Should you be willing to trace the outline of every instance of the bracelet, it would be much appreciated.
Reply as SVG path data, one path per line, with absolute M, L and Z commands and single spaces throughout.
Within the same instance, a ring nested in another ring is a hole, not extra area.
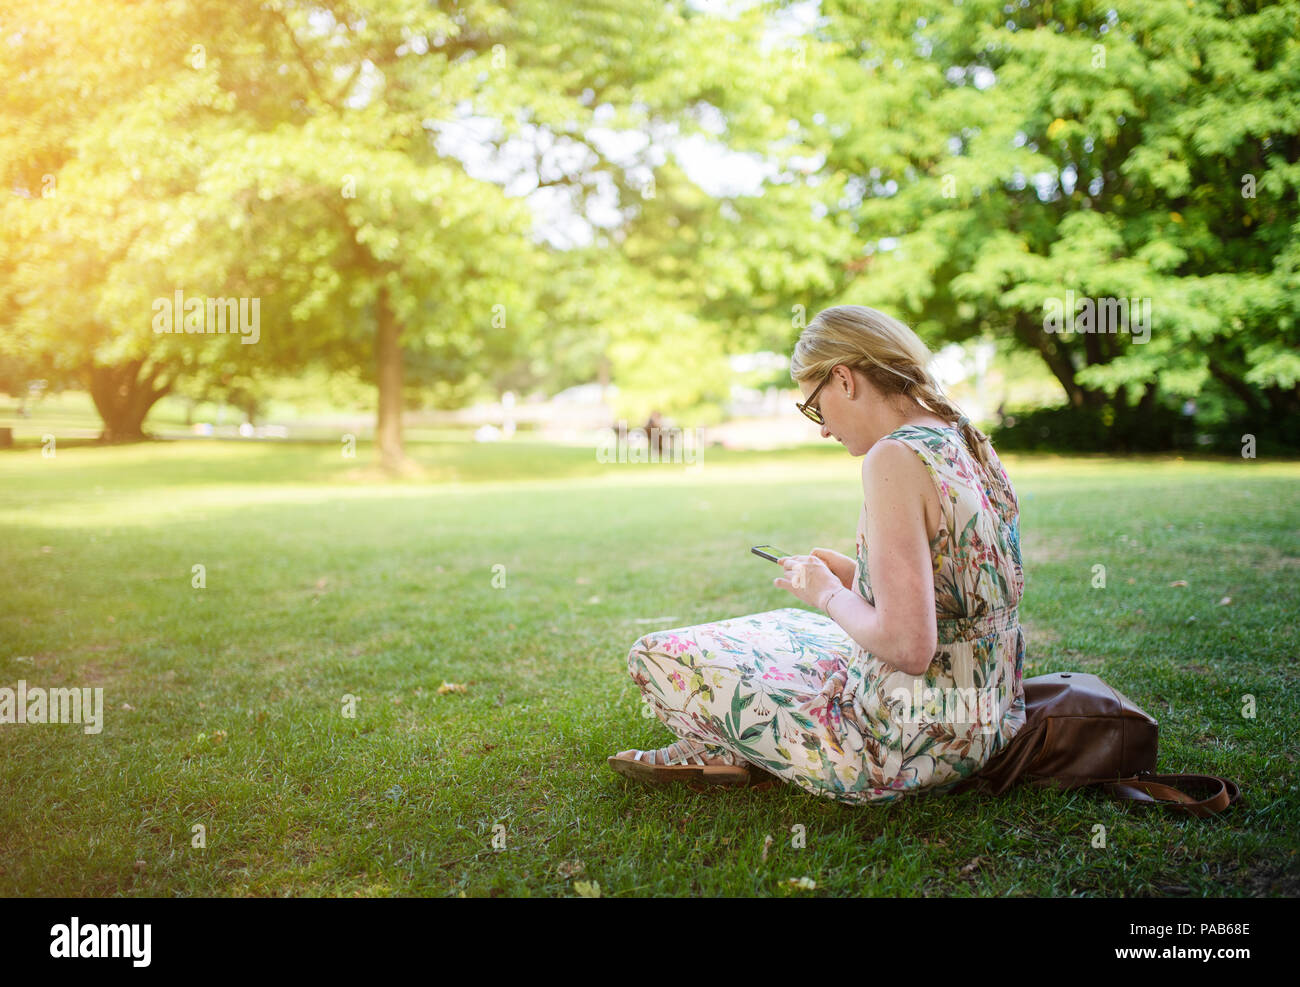
M 829 615 L 828 610 L 829 604 L 838 593 L 847 591 L 847 587 L 840 587 L 839 589 L 832 591 L 820 608 Z

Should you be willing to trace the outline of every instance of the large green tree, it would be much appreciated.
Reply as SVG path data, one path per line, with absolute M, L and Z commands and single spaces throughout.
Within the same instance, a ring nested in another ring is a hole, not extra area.
M 15 155 L 10 181 L 28 194 L 8 203 L 6 226 L 14 232 L 8 305 L 28 349 L 56 351 L 79 370 L 96 401 L 109 439 L 137 438 L 150 406 L 183 377 L 244 371 L 283 372 L 315 359 L 340 368 L 370 365 L 379 389 L 377 436 L 385 465 L 402 466 L 400 423 L 404 352 L 448 351 L 466 359 L 493 333 L 504 333 L 523 315 L 531 217 L 525 206 L 438 153 L 422 121 L 439 118 L 474 83 L 468 71 L 448 68 L 449 58 L 425 51 L 422 76 L 403 58 L 402 35 L 454 35 L 474 10 L 449 14 L 422 4 L 390 5 L 362 16 L 341 6 L 143 2 L 118 10 L 91 4 L 33 5 L 14 17 L 7 56 L 15 66 L 40 69 L 29 88 L 45 114 L 73 119 L 25 163 Z M 256 298 L 261 325 L 255 337 L 163 335 L 156 333 L 154 299 L 170 299 L 176 289 L 190 296 Z M 5 133 L 12 147 L 22 147 L 36 120 L 12 106 Z M 114 83 L 81 106 L 87 63 Z M 31 195 L 47 174 L 57 186 L 53 196 Z M 82 74 L 82 86 L 53 87 L 53 80 Z
M 385 465 L 403 466 L 400 420 L 405 384 L 447 383 L 453 397 L 486 382 L 505 385 L 558 362 L 547 350 L 572 341 L 573 367 L 597 365 L 630 376 L 657 364 L 662 379 L 691 383 L 677 398 L 685 408 L 719 385 L 719 359 L 729 340 L 753 333 L 754 304 L 712 286 L 720 244 L 742 249 L 759 224 L 780 224 L 772 210 L 737 210 L 702 192 L 662 150 L 663 142 L 699 135 L 762 153 L 789 128 L 761 95 L 780 86 L 789 66 L 755 56 L 771 4 L 724 16 L 702 14 L 683 1 L 611 0 L 491 2 L 146 0 L 111 9 L 91 0 L 21 1 L 7 12 L 2 70 L 22 83 L 0 103 L 0 150 L 10 195 L 0 215 L 7 237 L 0 296 L 11 352 L 54 354 L 91 389 L 111 439 L 137 437 L 152 403 L 175 387 L 287 372 L 311 362 L 341 369 L 367 368 L 378 387 L 377 440 Z M 262 322 L 258 340 L 152 332 L 152 305 L 179 289 L 189 296 L 257 298 Z M 591 246 L 567 251 L 539 238 L 521 193 L 544 188 L 568 193 L 576 222 L 590 221 Z M 601 135 L 640 135 L 642 147 L 615 151 Z M 805 287 L 783 273 L 778 279 L 791 296 Z M 41 196 L 48 175 L 58 192 Z
M 810 36 L 819 69 L 808 72 L 806 140 L 826 154 L 824 173 L 842 195 L 834 212 L 851 220 L 862 240 L 861 273 L 840 298 L 893 309 L 936 339 L 960 339 L 986 331 L 1008 335 L 1043 358 L 1075 407 L 1138 417 L 1160 400 L 1213 394 L 1262 427 L 1300 418 L 1300 28 L 1300 4 L 1177 0 L 1055 0 L 1007 5 L 999 0 L 881 0 L 872 4 L 824 0 L 825 21 Z M 1151 334 L 1052 333 L 1044 318 L 1070 291 L 1076 299 L 1150 299 Z

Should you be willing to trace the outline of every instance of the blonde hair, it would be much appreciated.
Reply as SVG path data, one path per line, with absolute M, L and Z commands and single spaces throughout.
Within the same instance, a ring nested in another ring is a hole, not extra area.
M 791 357 L 790 371 L 793 381 L 821 380 L 837 365 L 842 364 L 858 370 L 887 396 L 902 394 L 913 399 L 938 417 L 956 424 L 969 451 L 989 476 L 1002 483 L 1005 477 L 987 435 L 971 424 L 958 407 L 949 401 L 926 368 L 932 354 L 912 329 L 886 313 L 865 306 L 845 305 L 824 309 L 815 316 L 799 336 Z

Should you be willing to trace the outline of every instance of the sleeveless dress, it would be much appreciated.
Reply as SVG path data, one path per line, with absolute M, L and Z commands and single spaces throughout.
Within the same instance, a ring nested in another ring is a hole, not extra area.
M 792 607 L 646 634 L 630 650 L 627 665 L 648 709 L 680 737 L 702 741 L 714 755 L 725 750 L 816 795 L 851 804 L 893 801 L 904 795 L 947 792 L 984 765 L 1025 725 L 1023 674 L 1026 641 L 1017 616 L 1023 585 L 1017 497 L 996 454 L 990 454 L 992 478 L 970 454 L 955 427 L 906 425 L 887 436 L 907 444 L 925 463 L 938 491 L 942 525 L 931 545 L 938 637 L 937 650 L 924 674 L 910 675 L 865 651 L 825 613 Z M 871 605 L 865 502 L 859 513 L 852 589 Z M 841 695 L 818 697 L 827 679 L 834 673 L 848 673 Z

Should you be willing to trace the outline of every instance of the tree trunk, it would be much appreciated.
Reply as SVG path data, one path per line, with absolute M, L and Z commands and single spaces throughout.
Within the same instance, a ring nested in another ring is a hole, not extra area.
M 1264 398 L 1268 402 L 1270 418 L 1276 421 L 1294 420 L 1296 416 L 1300 414 L 1300 387 L 1285 388 L 1273 386 L 1265 388 L 1263 392 Z
M 135 360 L 123 365 L 111 366 L 92 366 L 85 373 L 86 381 L 103 426 L 99 439 L 100 443 L 118 443 L 144 441 L 147 437 L 143 429 L 143 423 L 154 404 L 172 389 L 172 381 L 156 387 L 156 381 L 163 367 L 157 365 L 143 378 L 140 374 L 144 360 Z
M 1155 405 L 1155 398 L 1158 390 L 1158 386 L 1156 382 L 1148 382 L 1136 405 L 1136 409 L 1139 414 L 1143 416 L 1150 414 Z
M 381 285 L 376 304 L 376 352 L 378 387 L 378 411 L 376 433 L 376 442 L 382 468 L 394 472 L 408 471 L 412 465 L 404 453 L 401 424 L 403 367 L 402 355 L 399 342 L 400 330 L 390 304 L 387 288 Z
M 1076 381 L 1074 367 L 1067 348 L 1058 344 L 1026 313 L 1017 313 L 1013 326 L 1014 333 L 1023 343 L 1037 351 L 1049 369 L 1062 385 L 1072 406 L 1078 408 L 1096 406 L 1098 393 L 1084 388 Z
M 1227 389 L 1239 398 L 1247 408 L 1248 414 L 1256 419 L 1264 415 L 1264 408 L 1259 395 L 1238 376 L 1230 373 L 1224 369 L 1217 354 L 1210 353 L 1207 365 L 1209 373 Z
M 611 366 L 608 356 L 602 352 L 598 364 L 598 379 L 601 402 L 606 401 L 607 393 L 611 380 Z

